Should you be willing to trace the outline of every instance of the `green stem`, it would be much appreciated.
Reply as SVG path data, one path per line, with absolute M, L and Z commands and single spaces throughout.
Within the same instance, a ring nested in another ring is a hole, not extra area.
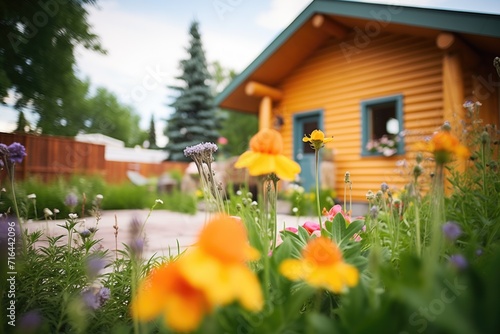
M 132 267 L 131 270 L 131 276 L 132 274 L 131 281 L 131 298 L 135 298 L 137 292 L 138 278 L 138 270 L 137 265 L 138 265 L 137 261 L 138 261 L 136 257 L 134 257 L 131 262 Z M 139 321 L 137 317 L 133 317 L 133 324 L 134 332 L 135 334 L 139 334 L 140 332 L 140 328 Z
M 11 189 L 12 189 L 13 200 L 17 218 L 20 225 L 21 223 L 21 218 L 19 212 L 16 196 L 15 190 L 14 179 L 15 165 L 13 162 L 12 166 L 12 170 L 10 172 Z
M 276 247 L 277 237 L 277 209 L 276 211 L 277 203 L 277 183 L 279 180 L 277 176 L 273 174 L 272 176 L 271 174 L 272 187 L 271 191 L 273 192 L 271 197 L 269 197 L 271 202 L 271 226 L 272 248 L 273 252 L 275 248 Z
M 414 203 L 415 212 L 415 216 L 416 240 L 416 244 L 417 254 L 419 258 L 421 255 L 421 244 L 420 225 L 420 220 L 418 203 L 415 200 Z
M 319 178 L 318 172 L 319 158 L 319 150 L 315 150 L 315 171 L 316 191 L 316 197 L 317 211 L 320 228 L 320 232 L 323 229 L 321 215 L 320 203 Z

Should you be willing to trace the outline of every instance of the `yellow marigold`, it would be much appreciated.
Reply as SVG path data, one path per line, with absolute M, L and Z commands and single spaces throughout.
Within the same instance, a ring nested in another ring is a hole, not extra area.
M 346 263 L 343 260 L 341 252 L 336 244 L 328 238 L 324 237 L 319 237 L 310 240 L 303 251 L 301 259 L 288 259 L 283 261 L 280 265 L 279 269 L 282 275 L 291 280 L 302 280 L 314 287 L 323 288 L 331 291 L 335 293 L 340 293 L 347 287 L 355 286 L 359 280 L 359 273 L 356 267 Z
M 141 283 L 137 294 L 132 301 L 131 309 L 132 316 L 142 321 L 150 321 L 163 314 L 165 325 L 169 328 L 179 332 L 187 332 L 195 330 L 199 325 L 205 313 L 209 312 L 211 308 L 209 303 L 203 291 L 191 285 L 183 276 L 180 272 L 179 262 L 171 262 L 153 270 L 147 278 Z
M 249 244 L 246 230 L 241 220 L 224 214 L 219 214 L 212 218 L 202 230 L 195 246 L 184 254 L 182 259 L 179 263 L 182 273 L 190 284 L 203 291 L 211 305 L 226 305 L 238 300 L 243 307 L 251 311 L 260 311 L 263 305 L 263 298 L 258 279 L 246 264 L 247 261 L 258 259 L 259 253 Z
M 303 142 L 309 142 L 314 149 L 318 150 L 324 146 L 324 144 L 329 142 L 333 140 L 333 137 L 327 138 L 326 139 L 324 133 L 320 130 L 313 130 L 310 136 L 305 135 L 303 138 Z
M 452 158 L 453 154 L 460 158 L 469 158 L 470 153 L 467 147 L 461 144 L 458 138 L 453 135 L 450 131 L 442 130 L 433 135 L 430 141 L 427 146 L 427 150 L 433 153 L 435 157 L 436 162 L 441 164 L 449 162 Z
M 250 175 L 254 176 L 274 173 L 280 178 L 286 180 L 294 180 L 295 176 L 301 171 L 300 166 L 294 161 L 282 155 L 283 145 L 283 141 L 281 135 L 278 131 L 271 129 L 261 129 L 250 141 L 250 150 L 243 153 L 238 159 L 235 164 L 235 168 L 248 168 Z

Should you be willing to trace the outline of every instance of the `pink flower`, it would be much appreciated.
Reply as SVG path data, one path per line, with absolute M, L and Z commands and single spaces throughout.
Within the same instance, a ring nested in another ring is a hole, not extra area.
M 276 243 L 276 247 L 283 243 L 283 239 L 281 238 L 281 234 L 279 233 L 277 234 Z M 298 229 L 294 227 L 286 227 L 285 230 L 296 234 L 298 233 Z M 272 251 L 270 251 L 269 254 L 270 257 L 272 255 Z
M 321 232 L 320 230 L 316 230 L 312 232 L 311 235 L 311 236 L 320 237 L 321 237 Z
M 351 222 L 351 218 L 342 210 L 342 206 L 339 204 L 334 205 L 329 211 L 325 213 L 327 217 L 327 220 L 332 221 L 333 221 L 334 217 L 339 213 L 341 213 L 346 221 L 349 223 Z
M 306 221 L 302 226 L 303 228 L 307 230 L 309 234 L 311 234 L 315 231 L 321 230 L 320 229 L 320 225 L 317 223 L 312 222 L 308 221 Z
M 224 137 L 219 137 L 218 140 L 218 144 L 222 145 L 226 145 L 228 143 L 228 139 Z
M 363 239 L 356 233 L 355 233 L 352 238 L 353 238 L 354 241 L 359 242 Z M 366 226 L 365 224 L 362 228 L 362 231 L 365 232 L 366 230 Z

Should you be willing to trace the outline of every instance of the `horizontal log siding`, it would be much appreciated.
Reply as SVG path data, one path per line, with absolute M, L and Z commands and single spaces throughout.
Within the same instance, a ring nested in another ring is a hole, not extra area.
M 283 83 L 281 87 L 285 96 L 278 107 L 285 117 L 285 125 L 282 130 L 284 141 L 284 154 L 292 156 L 293 114 L 308 111 L 322 109 L 324 113 L 324 129 L 327 136 L 334 135 L 334 141 L 327 146 L 335 149 L 337 169 L 337 193 L 340 199 L 344 197 L 344 175 L 346 171 L 350 172 L 353 185 L 352 196 L 355 201 L 366 201 L 365 195 L 368 190 L 378 190 L 382 182 L 387 182 L 390 186 L 401 189 L 408 180 L 407 175 L 408 171 L 396 166 L 398 160 L 415 157 L 414 144 L 430 134 L 442 124 L 442 55 L 435 46 L 434 41 L 410 36 L 392 35 L 382 35 L 372 40 L 360 53 L 351 56 L 348 62 L 338 43 L 332 40 L 292 73 Z M 406 156 L 382 157 L 361 157 L 361 118 L 360 104 L 361 100 L 391 95 L 402 94 L 404 98 L 404 129 L 409 133 L 405 139 Z M 345 40 L 353 46 L 352 39 Z

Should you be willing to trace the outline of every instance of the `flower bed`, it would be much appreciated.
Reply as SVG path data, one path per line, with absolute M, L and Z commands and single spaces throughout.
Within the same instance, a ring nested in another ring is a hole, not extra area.
M 74 229 L 79 219 L 77 213 L 71 213 L 63 226 L 67 235 L 48 238 L 47 245 L 35 246 L 44 237 L 40 232 L 28 233 L 23 229 L 22 217 L 15 218 L 16 208 L 2 216 L 0 235 L 3 254 L 1 273 L 2 305 L 8 316 L 2 319 L 2 332 L 36 333 L 415 333 L 496 333 L 500 327 L 498 282 L 500 278 L 499 219 L 500 215 L 499 136 L 498 127 L 471 120 L 459 140 L 447 123 L 419 147 L 423 150 L 409 166 L 411 171 L 405 189 L 394 189 L 384 182 L 379 189 L 367 190 L 368 212 L 361 217 L 353 217 L 348 202 L 321 208 L 317 187 L 315 211 L 316 219 L 300 222 L 297 228 L 282 228 L 276 218 L 277 188 L 279 180 L 292 180 L 301 169 L 295 162 L 282 155 L 282 138 L 275 130 L 262 130 L 252 138 L 249 150 L 240 157 L 235 166 L 248 169 L 250 174 L 259 178 L 260 188 L 257 198 L 244 191 L 228 200 L 221 194 L 210 167 L 217 147 L 212 143 L 187 148 L 186 153 L 199 167 L 206 204 L 211 212 L 194 245 L 185 251 L 178 249 L 165 257 L 143 258 L 145 221 L 133 221 L 125 251 L 114 253 L 99 248 L 98 213 L 94 228 L 82 234 Z M 318 152 L 331 140 L 319 129 L 304 138 Z M 11 174 L 19 160 L 11 159 L 9 150 L 2 150 L 1 160 Z M 478 104 L 468 105 L 476 118 Z M 346 175 L 347 192 L 351 187 L 350 176 Z

